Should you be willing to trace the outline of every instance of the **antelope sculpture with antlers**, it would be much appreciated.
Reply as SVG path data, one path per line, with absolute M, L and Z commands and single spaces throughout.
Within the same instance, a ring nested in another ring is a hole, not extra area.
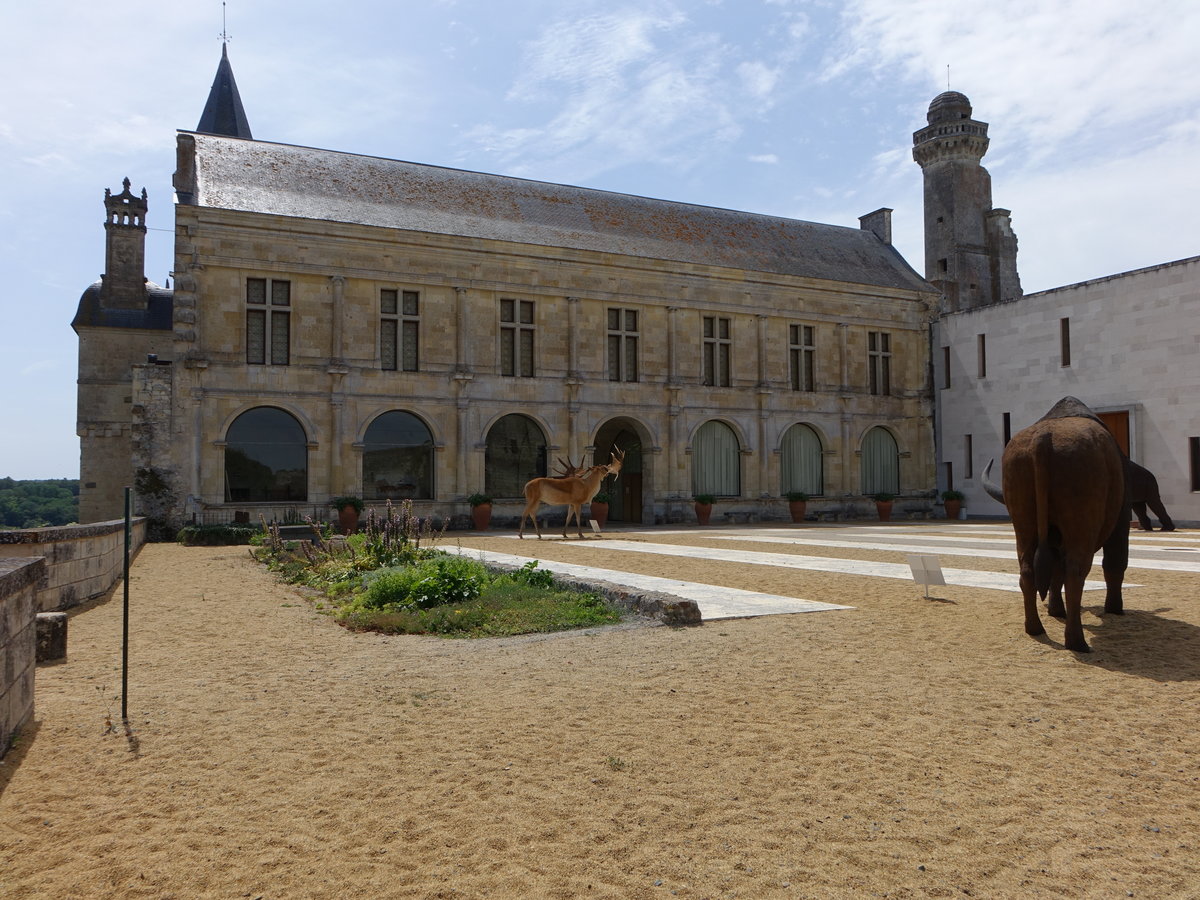
M 617 476 L 623 464 L 624 452 L 613 449 L 609 464 L 591 466 L 581 474 L 562 477 L 541 477 L 530 480 L 524 487 L 524 494 L 527 502 L 521 519 L 519 537 L 523 539 L 526 517 L 532 520 L 539 539 L 543 536 L 537 519 L 537 512 L 541 504 L 569 506 L 564 522 L 563 535 L 565 539 L 572 514 L 575 518 L 579 539 L 583 538 L 581 523 L 581 507 L 597 494 L 604 478 L 610 474 Z M 578 469 L 568 463 L 567 468 Z

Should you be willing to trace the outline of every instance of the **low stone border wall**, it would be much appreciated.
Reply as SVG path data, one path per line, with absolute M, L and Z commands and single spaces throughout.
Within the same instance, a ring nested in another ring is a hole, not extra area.
M 0 531 L 0 562 L 7 558 L 45 557 L 47 569 L 46 582 L 39 589 L 36 602 L 36 613 L 67 609 L 103 595 L 120 579 L 123 573 L 124 537 L 124 519 L 100 523 L 13 531 Z M 146 541 L 146 518 L 133 519 L 131 551 L 134 556 Z
M 552 572 L 553 583 L 561 588 L 598 594 L 609 602 L 642 616 L 659 620 L 667 625 L 676 626 L 702 625 L 702 616 L 695 601 L 662 592 L 642 591 L 604 581 L 589 581 Z M 507 573 L 515 571 L 520 567 L 499 563 L 488 562 L 483 564 L 490 570 Z
M 34 677 L 36 662 L 36 599 L 47 574 L 46 561 L 40 559 L 0 559 L 0 757 L 5 754 L 18 730 L 32 718 L 34 709 Z

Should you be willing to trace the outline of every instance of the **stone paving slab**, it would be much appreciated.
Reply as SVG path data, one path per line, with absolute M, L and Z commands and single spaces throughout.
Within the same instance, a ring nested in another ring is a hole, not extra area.
M 657 544 L 618 540 L 591 540 L 582 545 L 563 543 L 565 545 L 683 557 L 708 559 L 754 565 L 762 565 L 875 577 L 882 577 L 912 581 L 912 572 L 909 565 L 857 560 L 735 550 L 667 544 Z M 1020 593 L 1019 574 L 957 569 L 942 569 L 947 584 L 970 587 L 985 588 Z M 1085 590 L 1105 590 L 1105 583 L 1093 580 L 1085 582 Z M 1139 586 L 1126 583 L 1125 587 L 1131 588 Z
M 696 601 L 704 621 L 722 619 L 849 609 L 853 607 L 725 587 L 645 575 L 549 560 L 537 560 L 539 568 L 563 575 L 587 580 L 602 581 L 639 590 L 665 593 Z M 533 558 L 463 547 L 439 547 L 446 552 L 494 563 L 519 567 L 531 562 Z M 584 545 L 594 547 L 606 542 L 589 541 Z
M 995 549 L 989 545 L 1006 543 L 1011 547 L 1012 541 L 987 541 L 976 539 L 958 539 L 930 536 L 926 543 L 903 543 L 857 540 L 838 540 L 823 538 L 721 534 L 712 535 L 713 539 L 799 546 L 808 546 L 942 555 L 1017 560 L 1015 549 Z M 1183 571 L 1200 573 L 1200 558 L 1193 559 L 1187 558 L 1188 551 L 1177 551 L 1170 548 L 1135 548 L 1131 546 L 1128 567 L 1153 570 Z M 940 541 L 956 541 L 957 547 L 937 542 Z M 1097 553 L 1094 564 L 1099 565 L 1103 554 Z M 1162 554 L 1174 553 L 1173 558 Z

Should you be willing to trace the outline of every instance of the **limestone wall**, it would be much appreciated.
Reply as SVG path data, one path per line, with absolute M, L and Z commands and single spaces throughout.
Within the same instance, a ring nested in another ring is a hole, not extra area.
M 34 707 L 34 680 L 36 649 L 36 597 L 48 569 L 43 559 L 0 559 L 0 756 L 4 755 L 17 731 L 32 718 Z
M 948 462 L 958 490 L 966 492 L 969 515 L 1004 515 L 1004 507 L 984 494 L 979 478 L 989 459 L 999 460 L 1004 448 L 1004 420 L 1008 416 L 1010 436 L 1036 421 L 1064 395 L 1076 396 L 1098 413 L 1115 413 L 1128 421 L 1129 456 L 1156 475 L 1167 511 L 1178 524 L 1200 523 L 1200 496 L 1191 485 L 1190 443 L 1200 435 L 1200 373 L 1192 362 L 1200 336 L 1200 256 L 1029 295 L 1022 299 L 944 316 L 935 328 L 934 374 L 939 412 L 939 486 L 944 488 Z
M 44 557 L 46 567 L 45 580 L 37 589 L 33 613 L 67 609 L 103 595 L 123 576 L 124 520 L 115 520 L 95 524 L 0 532 L 0 565 L 31 557 Z M 136 553 L 146 541 L 146 519 L 134 519 L 131 541 L 132 553 Z
M 538 247 L 193 207 L 178 207 L 173 410 L 153 420 L 156 444 L 172 456 L 154 465 L 172 476 L 187 519 L 233 508 L 255 520 L 267 508 L 225 502 L 225 433 L 240 413 L 264 404 L 285 410 L 300 423 L 308 439 L 305 507 L 363 491 L 362 455 L 365 430 L 377 416 L 392 409 L 412 412 L 428 426 L 434 443 L 433 513 L 466 514 L 465 497 L 485 488 L 485 444 L 490 427 L 503 415 L 517 412 L 535 420 L 546 436 L 548 457 L 603 454 L 619 428 L 635 434 L 641 448 L 641 522 L 669 518 L 672 504 L 689 504 L 693 489 L 692 442 L 698 427 L 716 418 L 735 431 L 741 452 L 740 497 L 744 505 L 779 497 L 781 436 L 797 422 L 813 427 L 822 440 L 825 498 L 860 495 L 861 439 L 875 425 L 889 429 L 899 446 L 901 493 L 917 494 L 933 487 L 933 434 L 928 379 L 930 294 L 552 247 Z M 290 285 L 290 351 L 287 365 L 246 364 L 246 287 L 248 278 L 285 279 Z M 384 289 L 416 292 L 420 296 L 418 372 L 384 370 L 380 364 L 380 293 Z M 501 373 L 500 304 L 505 299 L 534 305 L 534 377 L 508 377 Z M 609 381 L 607 319 L 610 308 L 638 314 L 638 374 L 636 382 Z M 730 382 L 719 387 L 703 384 L 704 317 L 729 321 Z M 789 326 L 810 326 L 816 347 L 813 390 L 792 390 L 789 380 Z M 891 336 L 891 384 L 886 395 L 871 394 L 868 375 L 869 336 L 878 331 Z M 152 400 L 135 391 L 134 406 L 151 410 Z

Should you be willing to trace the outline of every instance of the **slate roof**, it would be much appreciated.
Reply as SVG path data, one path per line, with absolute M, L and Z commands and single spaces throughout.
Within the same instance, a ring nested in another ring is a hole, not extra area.
M 147 306 L 144 310 L 104 308 L 100 303 L 102 280 L 97 280 L 84 291 L 80 299 L 76 315 L 71 324 L 72 328 L 95 327 L 171 331 L 173 326 L 173 291 L 148 281 L 146 283 Z
M 195 191 L 180 187 L 180 201 L 207 207 L 608 253 L 914 291 L 934 291 L 895 250 L 869 231 L 582 188 L 304 147 L 192 133 L 195 144 Z
M 212 87 L 200 120 L 197 126 L 197 131 L 230 136 L 252 140 L 252 135 L 227 54 L 227 45 L 222 45 L 222 55 Z

